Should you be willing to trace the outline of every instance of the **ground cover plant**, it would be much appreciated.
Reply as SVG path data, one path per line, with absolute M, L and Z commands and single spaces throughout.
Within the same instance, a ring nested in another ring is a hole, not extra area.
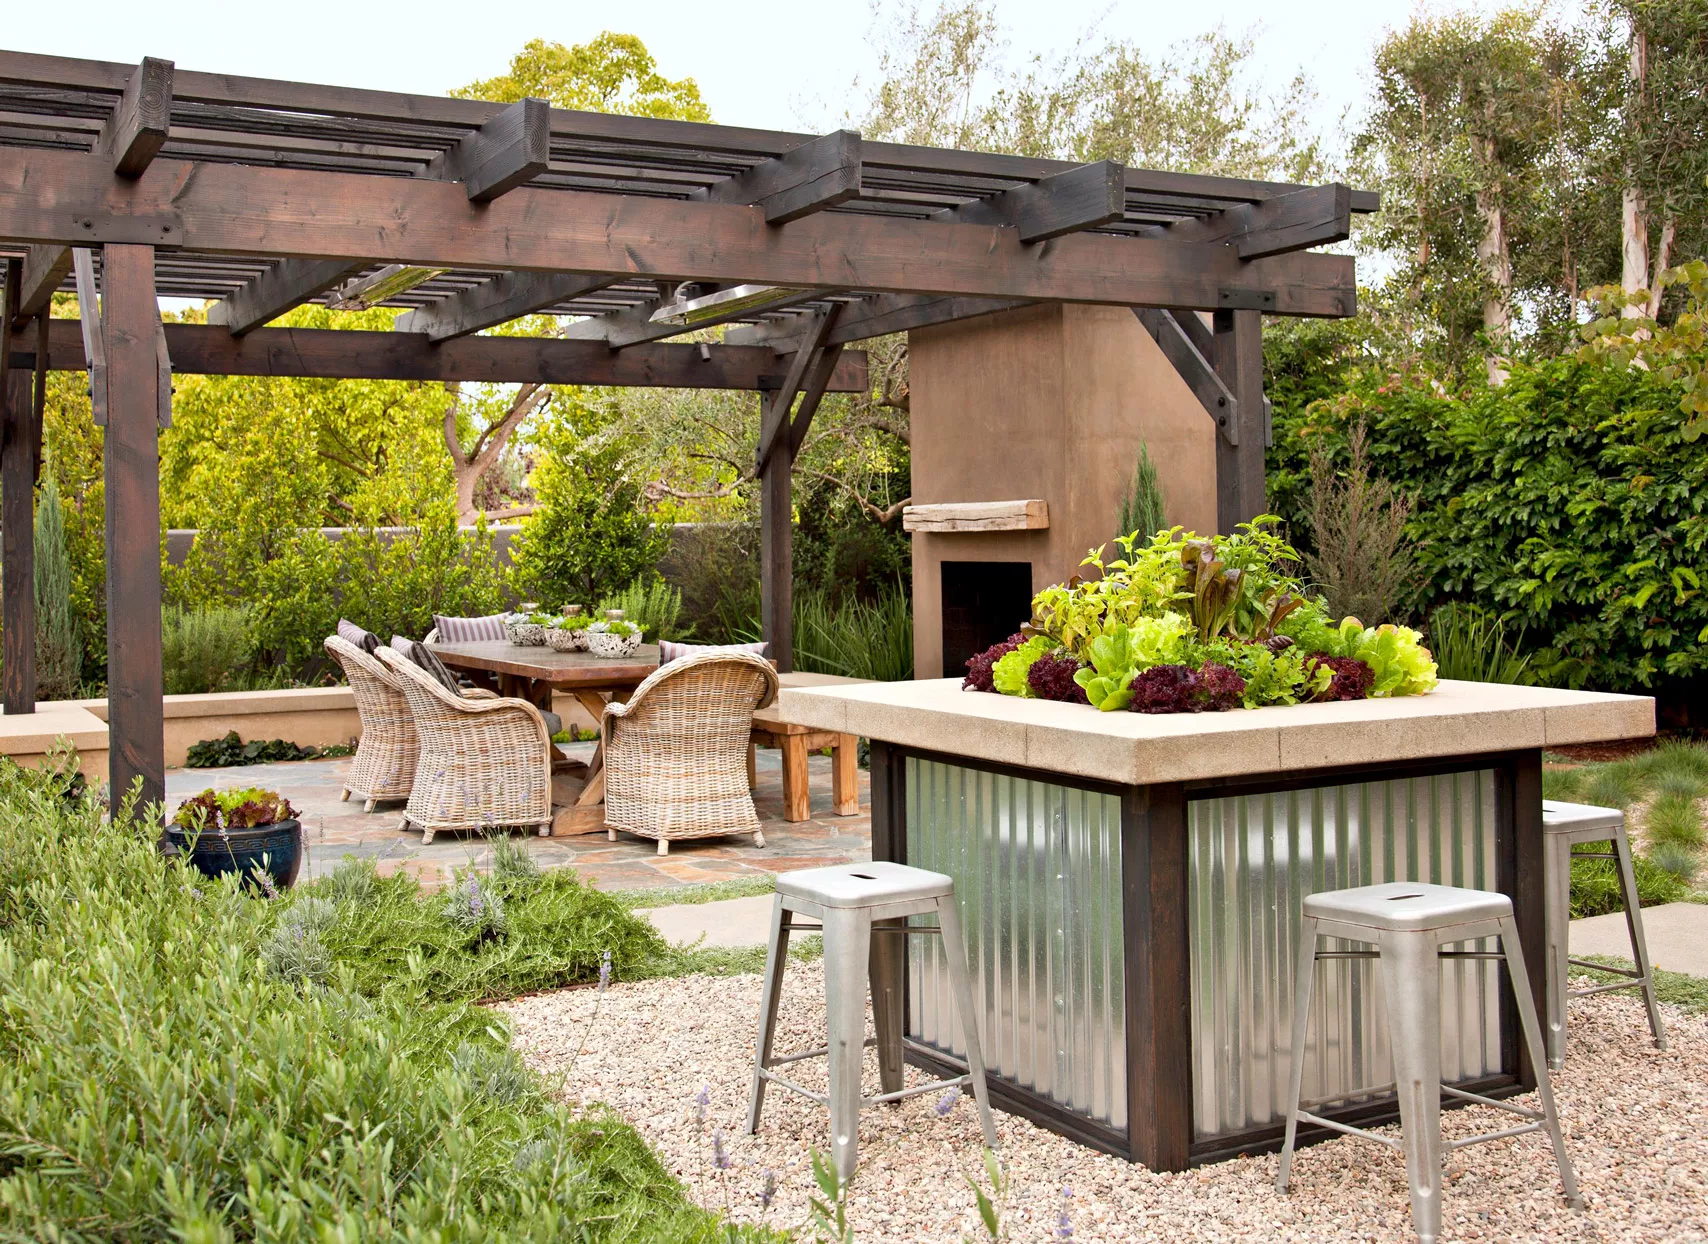
M 509 1049 L 501 1020 L 465 996 L 445 1002 L 428 995 L 431 973 L 363 973 L 336 957 L 317 982 L 301 969 L 308 928 L 358 901 L 361 885 L 310 887 L 285 904 L 217 883 L 163 860 L 153 845 L 159 828 L 122 811 L 107 825 L 95 800 L 69 797 L 62 776 L 20 770 L 0 764 L 0 1238 L 35 1240 L 177 1240 L 700 1241 L 771 1238 L 756 1230 L 734 1231 L 691 1205 L 632 1128 L 608 1112 L 571 1112 Z
M 1309 592 L 1297 574 L 1298 554 L 1274 532 L 1277 519 L 1264 515 L 1227 536 L 1202 538 L 1178 528 L 1158 532 L 1145 543 L 1140 533 L 1120 538 L 1121 555 L 1106 563 L 1100 548 L 1084 561 L 1097 575 L 1046 588 L 1032 601 L 1032 616 L 1014 636 L 969 660 L 965 689 L 1089 704 L 1098 710 L 1156 713 L 1215 711 L 1322 700 L 1425 694 L 1436 685 L 1436 666 L 1418 631 L 1401 626 L 1368 627 L 1352 616 L 1334 622 L 1323 599 Z

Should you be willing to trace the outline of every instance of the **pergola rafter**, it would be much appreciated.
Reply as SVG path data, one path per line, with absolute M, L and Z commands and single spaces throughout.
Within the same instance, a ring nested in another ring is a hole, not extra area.
M 46 370 L 90 367 L 107 413 L 109 652 L 115 785 L 142 776 L 146 798 L 161 796 L 158 534 L 157 430 L 170 402 L 170 372 L 742 388 L 764 395 L 760 462 L 767 630 L 788 665 L 790 469 L 821 396 L 865 386 L 864 357 L 843 347 L 862 338 L 1044 302 L 1102 303 L 1168 313 L 1174 353 L 1197 366 L 1195 392 L 1227 392 L 1239 418 L 1220 462 L 1226 515 L 1260 497 L 1261 315 L 1347 316 L 1356 309 L 1354 260 L 1308 249 L 1347 237 L 1352 213 L 1374 211 L 1377 197 L 1357 191 L 869 142 L 846 130 L 822 136 L 560 110 L 534 100 L 506 104 L 191 72 L 152 58 L 139 66 L 0 51 L 0 265 L 7 275 L 3 372 L 8 450 L 0 458 L 8 584 L 31 545 L 29 505 Z M 402 309 L 394 333 L 266 328 L 291 307 L 315 301 Z M 211 324 L 160 327 L 149 295 L 208 299 Z M 562 318 L 554 340 L 482 336 L 481 331 L 540 312 Z M 33 706 L 33 673 L 7 656 L 3 688 L 9 712 Z M 52 292 L 83 284 L 85 324 L 48 322 Z M 668 344 L 668 337 L 726 321 L 724 344 Z M 7 645 L 24 626 L 16 592 L 6 592 Z M 714 303 L 663 309 L 698 292 Z M 769 287 L 750 301 L 740 285 Z

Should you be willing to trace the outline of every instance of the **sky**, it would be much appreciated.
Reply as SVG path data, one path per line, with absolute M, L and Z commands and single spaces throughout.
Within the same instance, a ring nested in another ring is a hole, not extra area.
M 811 0 L 790 6 L 642 0 L 623 6 L 574 0 L 525 4 L 504 0 L 294 1 L 285 7 L 246 0 L 183 0 L 164 7 L 127 0 L 83 0 L 69 26 L 59 6 L 14 0 L 0 29 L 0 47 L 131 63 L 147 55 L 172 59 L 181 68 L 431 94 L 502 72 L 512 54 L 534 36 L 573 45 L 608 29 L 639 35 L 668 77 L 695 77 L 716 122 L 764 128 L 818 131 L 834 128 L 862 111 L 861 84 L 870 82 L 877 58 L 869 40 L 874 12 L 865 0 Z M 1417 0 L 1282 0 L 1198 0 L 1194 3 L 1121 0 L 996 0 L 1012 64 L 1067 50 L 1084 33 L 1135 40 L 1155 58 L 1172 45 L 1215 27 L 1258 34 L 1257 72 L 1278 88 L 1303 68 L 1317 88 L 1326 129 L 1363 99 L 1371 50 L 1386 28 L 1405 25 Z M 1461 7 L 1491 7 L 1483 0 L 1467 0 Z

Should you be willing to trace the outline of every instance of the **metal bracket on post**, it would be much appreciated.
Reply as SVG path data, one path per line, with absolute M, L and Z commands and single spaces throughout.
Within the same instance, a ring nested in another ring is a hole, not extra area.
M 162 430 L 172 427 L 172 369 L 164 322 L 158 324 L 157 345 L 158 423 Z
M 73 265 L 94 425 L 105 428 L 107 421 L 107 369 L 104 337 L 101 324 L 97 285 L 93 265 L 93 252 L 87 248 L 73 248 Z

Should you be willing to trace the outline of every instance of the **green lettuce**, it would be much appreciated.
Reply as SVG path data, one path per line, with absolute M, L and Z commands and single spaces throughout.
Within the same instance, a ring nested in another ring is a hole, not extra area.
M 1272 705 L 1291 705 L 1310 700 L 1327 687 L 1333 676 L 1332 669 L 1312 660 L 1312 655 L 1296 645 L 1276 653 L 1262 643 L 1235 646 L 1228 663 L 1246 682 L 1242 700 L 1246 709 Z
M 1075 673 L 1074 680 L 1084 690 L 1091 705 L 1103 712 L 1119 711 L 1126 708 L 1131 700 L 1131 683 L 1139 671 L 1131 631 L 1126 625 L 1118 625 L 1111 633 L 1094 637 L 1085 646 L 1085 658 L 1091 662 L 1090 668 L 1082 668 Z
M 1422 645 L 1420 632 L 1404 626 L 1384 625 L 1376 628 L 1363 628 L 1353 649 L 1345 654 L 1361 659 L 1373 669 L 1375 678 L 1370 694 L 1373 698 L 1426 694 L 1438 684 L 1437 667 L 1429 650 Z
M 1034 694 L 1029 687 L 1028 673 L 1032 664 L 1055 647 L 1053 641 L 1047 637 L 1039 635 L 1028 640 L 1018 648 L 998 659 L 991 668 L 992 684 L 996 691 L 1008 695 L 1032 698 Z

